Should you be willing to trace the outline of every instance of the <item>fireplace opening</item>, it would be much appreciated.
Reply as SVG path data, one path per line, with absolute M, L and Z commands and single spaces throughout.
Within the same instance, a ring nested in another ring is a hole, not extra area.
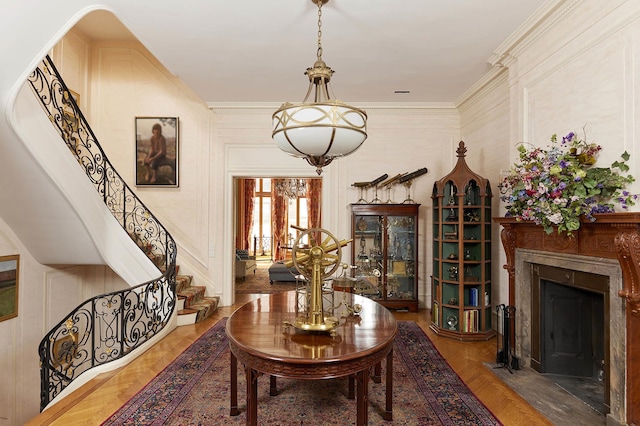
M 609 412 L 608 390 L 609 344 L 607 313 L 609 289 L 609 277 L 596 274 L 577 271 L 546 265 L 534 265 L 532 285 L 532 349 L 531 366 L 601 413 Z

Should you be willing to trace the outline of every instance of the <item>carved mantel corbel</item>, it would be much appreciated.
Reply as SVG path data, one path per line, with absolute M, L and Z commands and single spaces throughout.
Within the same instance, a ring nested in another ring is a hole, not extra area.
M 629 309 L 633 315 L 640 316 L 640 234 L 637 228 L 620 228 L 615 238 L 615 245 L 623 276 L 623 289 L 618 292 L 619 296 L 625 299 Z
M 508 272 L 509 286 L 509 305 L 515 305 L 515 259 L 516 237 L 515 231 L 511 225 L 503 223 L 503 228 L 501 232 L 501 239 L 503 247 L 505 251 L 506 263 L 503 267 Z

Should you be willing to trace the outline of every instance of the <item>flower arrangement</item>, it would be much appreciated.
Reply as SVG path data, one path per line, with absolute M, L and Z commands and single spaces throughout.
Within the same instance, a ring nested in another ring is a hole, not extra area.
M 528 149 L 523 145 L 518 146 L 520 162 L 513 165 L 509 174 L 501 182 L 501 200 L 507 204 L 507 216 L 515 217 L 519 220 L 529 220 L 543 226 L 546 233 L 552 233 L 556 228 L 559 234 L 565 232 L 569 236 L 580 227 L 580 217 L 584 216 L 591 221 L 595 221 L 593 214 L 614 212 L 614 203 L 619 204 L 624 209 L 635 204 L 636 196 L 625 190 L 626 184 L 636 181 L 633 177 L 626 173 L 630 169 L 626 163 L 630 157 L 626 150 L 621 157 L 622 161 L 616 161 L 608 168 L 594 167 L 601 146 L 578 138 L 572 131 L 559 142 L 555 133 L 551 138 L 551 144 L 545 148 L 535 147 Z

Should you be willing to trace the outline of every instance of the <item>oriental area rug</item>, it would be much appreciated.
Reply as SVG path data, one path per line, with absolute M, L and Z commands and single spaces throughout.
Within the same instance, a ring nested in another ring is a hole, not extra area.
M 230 417 L 229 350 L 224 328 L 226 320 L 222 319 L 205 333 L 103 424 L 111 426 L 131 425 L 245 425 L 245 379 L 241 368 L 238 375 L 238 396 L 240 416 Z M 393 422 L 383 420 L 381 415 L 385 407 L 385 383 L 369 383 L 369 425 L 501 425 L 498 421 L 474 395 L 451 368 L 417 324 L 411 321 L 398 321 L 398 333 L 394 345 L 394 357 Z M 347 399 L 348 378 L 313 381 L 298 381 L 278 378 L 278 396 L 269 396 L 269 378 L 264 376 L 259 379 L 258 400 L 258 418 L 260 425 L 354 425 L 356 420 L 355 400 Z
M 236 279 L 235 284 L 235 294 L 271 294 L 279 292 L 295 290 L 296 286 L 295 282 L 280 282 L 276 281 L 270 284 L 268 269 L 271 264 L 270 262 L 258 262 L 256 270 L 254 274 L 249 274 L 243 279 Z

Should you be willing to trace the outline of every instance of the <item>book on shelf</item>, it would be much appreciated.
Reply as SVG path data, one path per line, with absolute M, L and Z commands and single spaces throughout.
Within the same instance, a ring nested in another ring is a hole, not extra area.
M 466 310 L 464 311 L 462 328 L 463 332 L 479 332 L 479 310 Z
M 469 289 L 469 305 L 472 306 L 479 306 L 478 303 L 479 303 L 478 298 L 479 291 L 477 287 L 473 287 Z

